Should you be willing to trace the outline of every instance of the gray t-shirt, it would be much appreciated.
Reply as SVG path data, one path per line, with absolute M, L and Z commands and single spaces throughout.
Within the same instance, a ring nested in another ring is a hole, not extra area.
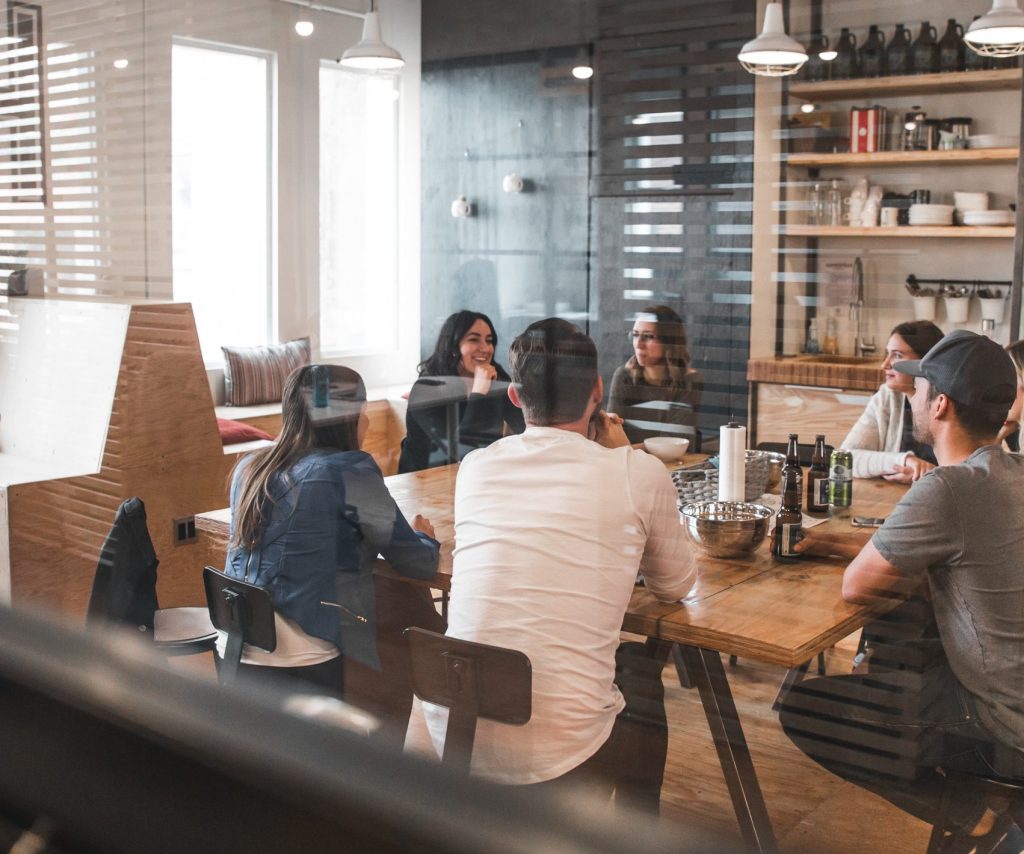
M 977 699 L 980 720 L 999 742 L 1024 750 L 1024 456 L 1005 453 L 995 445 L 979 447 L 963 464 L 936 468 L 912 486 L 871 540 L 882 556 L 908 577 L 926 574 L 942 643 L 952 671 L 964 687 Z

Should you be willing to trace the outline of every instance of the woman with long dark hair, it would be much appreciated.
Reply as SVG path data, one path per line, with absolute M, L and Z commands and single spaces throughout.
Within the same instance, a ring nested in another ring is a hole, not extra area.
M 510 432 L 521 433 L 526 428 L 522 412 L 509 401 L 507 391 L 510 379 L 506 371 L 494 359 L 497 336 L 490 319 L 482 313 L 463 310 L 448 317 L 441 328 L 432 354 L 419 365 L 419 376 L 410 393 L 406 421 L 407 434 L 402 446 L 398 472 L 411 472 L 460 460 L 471 450 L 488 445 L 502 436 L 507 428 Z
M 853 476 L 863 478 L 881 477 L 899 482 L 913 482 L 937 464 L 931 447 L 916 440 L 913 435 L 913 421 L 909 401 L 914 391 L 913 378 L 893 369 L 896 361 L 921 359 L 945 334 L 932 321 L 912 321 L 899 324 L 893 329 L 886 346 L 886 355 L 881 367 L 884 374 L 884 382 L 870 400 L 864 412 L 840 445 L 853 453 Z
M 627 437 L 634 443 L 653 436 L 675 435 L 694 439 L 694 450 L 699 449 L 696 417 L 702 394 L 701 375 L 692 367 L 684 324 L 680 316 L 669 306 L 655 304 L 638 313 L 629 336 L 634 353 L 624 366 L 615 370 L 610 387 L 608 411 L 623 417 Z
M 372 569 L 378 553 L 384 556 L 395 571 L 412 578 L 429 579 L 436 573 L 439 548 L 429 521 L 417 514 L 410 526 L 389 493 L 376 462 L 359 448 L 366 432 L 365 387 L 358 373 L 336 365 L 304 366 L 288 376 L 282 402 L 282 429 L 274 444 L 246 456 L 234 471 L 231 489 L 232 520 L 225 573 L 268 589 L 274 605 L 278 647 L 272 654 L 245 648 L 240 673 L 248 677 L 301 679 L 343 694 L 343 656 L 379 668 L 374 634 L 375 602 Z M 314 371 L 326 372 L 329 382 L 326 406 L 312 405 Z

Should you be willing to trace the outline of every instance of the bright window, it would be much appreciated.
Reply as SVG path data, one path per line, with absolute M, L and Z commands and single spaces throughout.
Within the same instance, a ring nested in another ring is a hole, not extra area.
M 175 43 L 172 58 L 173 251 L 173 298 L 192 303 L 204 359 L 209 366 L 222 363 L 222 345 L 248 346 L 263 344 L 273 339 L 273 193 L 272 189 L 273 141 L 273 56 L 267 53 L 191 43 Z
M 361 354 L 393 351 L 397 346 L 398 310 L 398 120 L 396 80 L 349 71 L 332 62 L 321 65 L 319 82 L 320 118 L 320 352 L 326 355 Z

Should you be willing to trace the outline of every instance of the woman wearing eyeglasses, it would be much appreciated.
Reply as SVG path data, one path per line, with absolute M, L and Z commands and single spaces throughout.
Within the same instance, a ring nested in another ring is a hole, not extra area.
M 702 393 L 702 376 L 691 365 L 683 321 L 673 309 L 664 305 L 655 305 L 640 311 L 629 335 L 635 353 L 624 366 L 617 369 L 612 377 L 608 410 L 622 417 L 627 435 L 631 442 L 639 442 L 648 437 L 666 435 L 691 438 L 693 450 L 699 450 L 699 433 L 696 429 L 696 416 Z

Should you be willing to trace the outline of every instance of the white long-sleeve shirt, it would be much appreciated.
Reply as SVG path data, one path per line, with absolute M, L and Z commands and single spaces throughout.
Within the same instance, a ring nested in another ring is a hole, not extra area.
M 909 452 L 899 451 L 902 442 L 904 426 L 904 393 L 892 390 L 884 383 L 871 398 L 862 414 L 843 441 L 841 447 L 853 453 L 853 476 L 860 478 L 879 477 L 892 471 L 895 466 L 904 464 Z
M 662 463 L 645 453 L 627 448 L 607 449 L 578 434 L 556 428 L 530 427 L 521 435 L 509 436 L 464 458 L 458 475 L 455 503 L 455 542 L 448 636 L 525 651 L 533 667 L 532 719 L 523 727 L 479 721 L 471 770 L 501 783 L 522 784 L 550 780 L 574 768 L 594 754 L 607 739 L 624 702 L 614 682 L 616 648 L 638 569 L 642 569 L 648 589 L 663 601 L 676 601 L 691 591 L 696 575 L 692 552 L 680 523 L 675 489 Z M 441 753 L 447 710 L 416 701 L 406 745 L 410 750 Z

